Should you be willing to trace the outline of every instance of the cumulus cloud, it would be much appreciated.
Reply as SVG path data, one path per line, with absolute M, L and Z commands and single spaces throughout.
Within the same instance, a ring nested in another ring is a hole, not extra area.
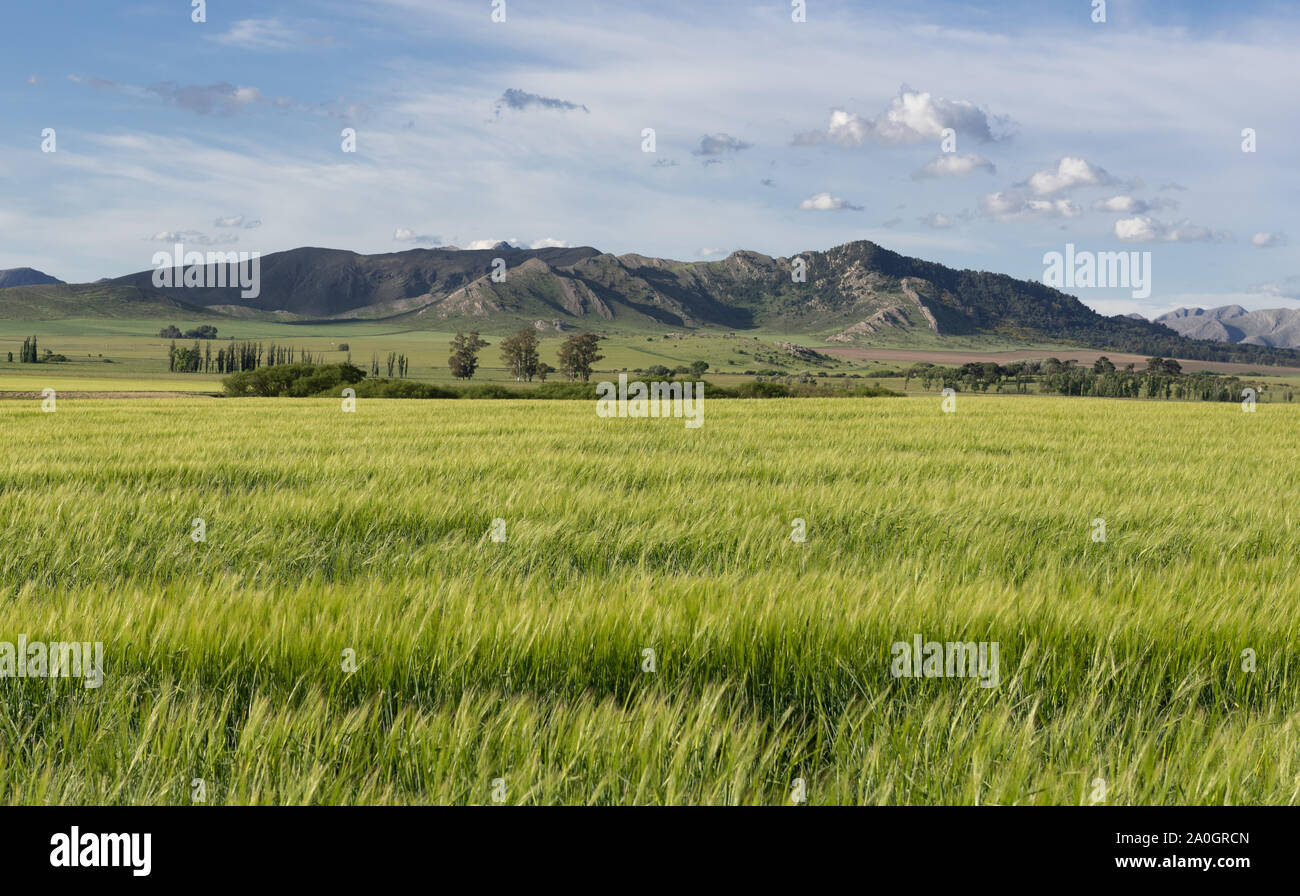
M 798 207 L 803 210 L 823 211 L 828 210 L 852 210 L 859 211 L 863 208 L 852 204 L 842 197 L 835 197 L 827 192 L 820 192 L 800 202 Z
M 32 74 L 26 79 L 25 83 L 30 86 L 36 86 L 44 83 L 45 79 L 34 74 Z
M 442 243 L 440 236 L 420 234 L 409 228 L 399 227 L 394 230 L 393 240 L 397 242 L 420 243 L 433 244 L 437 245 Z
M 148 90 L 173 105 L 203 115 L 215 113 L 223 115 L 235 114 L 259 103 L 271 102 L 277 105 L 285 104 L 286 100 L 268 100 L 257 87 L 240 87 L 224 82 L 208 85 L 196 85 L 184 86 L 168 81 L 151 85 Z
M 725 254 L 725 250 L 718 248 L 701 248 L 697 250 L 696 256 L 700 258 L 707 258 Z
M 1128 195 L 1118 195 L 1106 199 L 1093 201 L 1091 208 L 1096 211 L 1134 215 L 1139 215 L 1147 212 L 1164 208 L 1176 208 L 1178 204 L 1175 200 L 1161 199 L 1144 200 Z
M 489 239 L 471 241 L 466 248 L 470 250 L 484 250 L 493 249 L 503 243 L 512 248 L 518 248 L 518 240 L 514 237 L 505 240 Z
M 940 213 L 935 212 L 917 219 L 923 225 L 935 229 L 946 229 L 952 226 L 951 220 L 946 216 Z
M 549 237 L 533 241 L 529 246 L 530 249 L 555 248 L 567 248 L 571 247 L 571 243 Z
M 1222 241 L 1231 238 L 1229 234 L 1218 232 L 1186 220 L 1171 225 L 1147 216 L 1137 216 L 1116 220 L 1114 227 L 1115 236 L 1122 241 L 1131 242 L 1201 242 Z
M 974 154 L 941 153 L 912 175 L 913 180 L 949 177 L 965 177 L 979 170 L 992 174 L 996 171 L 994 164 L 986 159 Z
M 1080 206 L 1075 202 L 1065 199 L 1047 200 L 1028 197 L 1017 191 L 1000 191 L 980 197 L 980 211 L 998 222 L 1033 217 L 1076 217 L 1082 214 Z
M 931 139 L 939 139 L 946 128 L 952 128 L 960 138 L 988 142 L 1003 139 L 1010 121 L 1004 117 L 991 116 L 968 101 L 947 99 L 924 92 L 915 91 L 903 84 L 898 94 L 884 111 L 873 118 L 866 118 L 842 109 L 833 109 L 827 129 L 796 135 L 794 145 L 812 145 L 832 143 L 848 146 L 860 146 L 868 142 L 875 142 L 890 146 L 912 144 Z
M 1250 241 L 1253 246 L 1261 248 L 1268 248 L 1284 246 L 1288 244 L 1288 239 L 1285 233 L 1277 232 L 1260 232 L 1253 235 Z
M 498 117 L 504 109 L 519 111 L 524 111 L 532 109 L 556 110 L 561 111 L 580 110 L 586 113 L 591 111 L 584 105 L 556 98 L 547 97 L 513 88 L 504 91 L 501 97 L 495 102 L 495 109 Z
M 1056 168 L 1036 172 L 1026 181 L 1029 188 L 1036 196 L 1050 196 L 1080 187 L 1111 185 L 1116 181 L 1103 169 L 1092 165 L 1082 158 L 1074 157 L 1065 157 L 1058 162 Z

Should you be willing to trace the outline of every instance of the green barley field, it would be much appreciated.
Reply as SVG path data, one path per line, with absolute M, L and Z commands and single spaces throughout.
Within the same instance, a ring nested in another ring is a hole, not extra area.
M 60 400 L 54 414 L 34 400 L 0 402 L 0 639 L 103 642 L 104 684 L 90 689 L 77 679 L 0 679 L 0 801 L 10 803 L 550 803 L 889 804 L 1300 803 L 1300 467 L 1295 463 L 1300 408 L 1053 398 L 960 395 L 956 414 L 941 413 L 938 398 L 713 400 L 698 431 L 677 420 L 598 419 L 589 401 L 359 401 L 355 414 L 331 400 L 252 399 Z M 927 640 L 999 643 L 1000 680 L 893 677 L 892 643 Z

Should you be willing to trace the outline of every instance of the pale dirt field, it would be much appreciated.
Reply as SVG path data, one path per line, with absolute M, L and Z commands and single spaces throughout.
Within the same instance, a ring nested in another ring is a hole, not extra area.
M 891 349 L 849 346 L 845 347 L 818 347 L 817 351 L 834 356 L 857 360 L 871 360 L 901 362 L 925 362 L 953 366 L 974 362 L 992 361 L 1001 365 L 1020 360 L 1056 358 L 1063 361 L 1073 359 L 1081 366 L 1091 367 L 1095 360 L 1104 355 L 1121 368 L 1133 362 L 1139 371 L 1145 369 L 1147 356 L 1134 354 L 1067 348 L 994 352 Z M 1177 359 L 1184 371 L 1207 370 L 1217 373 L 1236 374 L 1255 372 L 1277 376 L 1300 375 L 1300 368 L 1284 367 L 1270 367 L 1254 364 Z

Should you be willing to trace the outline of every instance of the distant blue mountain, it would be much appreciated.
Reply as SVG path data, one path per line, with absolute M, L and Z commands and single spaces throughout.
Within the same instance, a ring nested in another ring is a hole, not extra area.
M 60 284 L 64 284 L 62 280 L 52 277 L 40 271 L 27 267 L 0 270 L 0 288 L 23 286 Z

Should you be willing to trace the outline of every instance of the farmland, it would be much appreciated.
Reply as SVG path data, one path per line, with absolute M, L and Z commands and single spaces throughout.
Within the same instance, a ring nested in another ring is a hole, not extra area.
M 1300 680 L 1295 441 L 1300 409 L 1288 404 L 1201 404 L 960 394 L 955 414 L 940 413 L 938 398 L 714 401 L 699 431 L 670 420 L 599 419 L 584 401 L 361 401 L 350 415 L 333 399 L 60 399 L 54 414 L 35 401 L 0 401 L 7 450 L 0 468 L 0 637 L 103 642 L 104 684 L 90 689 L 76 679 L 5 679 L 0 690 L 0 802 L 192 803 L 198 781 L 208 803 L 680 803 L 848 803 L 1300 803 Z M 938 641 L 997 642 L 1002 670 L 996 688 L 963 678 L 894 678 L 890 646 L 919 634 Z

